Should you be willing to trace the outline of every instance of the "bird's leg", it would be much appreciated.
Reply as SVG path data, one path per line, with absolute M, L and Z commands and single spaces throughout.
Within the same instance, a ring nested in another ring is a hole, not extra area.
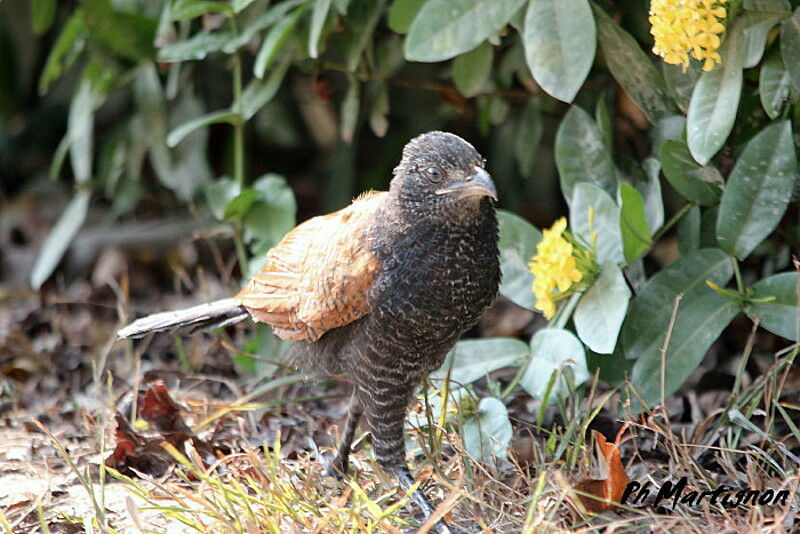
M 367 396 L 363 401 L 367 422 L 372 435 L 372 442 L 376 458 L 383 471 L 394 475 L 400 487 L 408 492 L 414 484 L 414 480 L 405 461 L 406 452 L 403 437 L 403 424 L 405 419 L 408 396 L 400 394 L 396 390 L 381 388 L 378 380 L 375 389 L 366 391 Z M 434 508 L 421 490 L 417 488 L 411 494 L 411 500 L 422 509 L 425 522 L 433 514 Z M 435 531 L 441 534 L 453 532 L 442 519 L 436 523 Z
M 349 460 L 349 455 L 357 427 L 363 411 L 361 403 L 356 392 L 354 392 L 351 398 L 348 414 L 336 455 L 327 467 L 326 471 L 328 475 L 338 478 L 346 474 L 348 470 Z

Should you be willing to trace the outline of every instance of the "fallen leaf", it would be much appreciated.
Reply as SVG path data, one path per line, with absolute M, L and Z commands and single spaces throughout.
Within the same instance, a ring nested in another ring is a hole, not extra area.
M 598 513 L 616 509 L 621 498 L 630 480 L 625 471 L 621 461 L 619 447 L 625 428 L 624 426 L 619 433 L 616 440 L 613 444 L 609 444 L 603 434 L 593 430 L 592 436 L 595 447 L 594 456 L 595 466 L 603 478 L 597 479 L 583 479 L 575 485 L 574 489 L 583 493 L 577 496 L 584 508 L 591 513 Z

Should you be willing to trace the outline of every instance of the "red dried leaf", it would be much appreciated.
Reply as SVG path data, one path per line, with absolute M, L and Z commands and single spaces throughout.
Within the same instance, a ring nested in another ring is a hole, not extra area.
M 597 466 L 601 473 L 606 474 L 606 478 L 598 480 L 594 479 L 584 479 L 575 485 L 575 489 L 593 496 L 582 495 L 578 494 L 578 498 L 586 510 L 596 513 L 617 508 L 619 502 L 630 480 L 625 471 L 620 456 L 619 447 L 625 427 L 623 427 L 613 444 L 609 444 L 602 434 L 593 430 L 592 435 L 595 447 Z

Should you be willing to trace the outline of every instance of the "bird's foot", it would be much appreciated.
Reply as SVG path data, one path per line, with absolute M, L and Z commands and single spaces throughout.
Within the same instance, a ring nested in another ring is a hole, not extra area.
M 422 510 L 424 518 L 422 522 L 427 522 L 434 512 L 434 508 L 425 495 L 418 487 L 411 494 L 411 500 Z M 407 492 L 413 486 L 414 480 L 406 466 L 393 470 L 400 486 Z M 457 534 L 457 531 L 450 527 L 443 519 L 438 519 L 432 530 L 438 534 Z
M 347 458 L 343 458 L 338 453 L 335 457 L 331 458 L 326 457 L 323 461 L 323 465 L 325 466 L 325 474 L 338 480 L 340 480 L 348 474 L 349 463 Z

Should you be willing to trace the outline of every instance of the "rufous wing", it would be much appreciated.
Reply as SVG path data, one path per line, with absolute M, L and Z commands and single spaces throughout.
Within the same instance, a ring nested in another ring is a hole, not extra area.
M 379 260 L 370 250 L 367 232 L 387 192 L 372 192 L 361 196 L 346 208 L 330 214 L 313 218 L 299 225 L 287 234 L 282 241 L 267 253 L 267 263 L 234 298 L 237 303 L 246 308 L 255 321 L 271 324 L 275 334 L 285 340 L 316 341 L 328 330 L 345 325 L 367 314 L 369 310 L 367 296 L 380 266 Z

